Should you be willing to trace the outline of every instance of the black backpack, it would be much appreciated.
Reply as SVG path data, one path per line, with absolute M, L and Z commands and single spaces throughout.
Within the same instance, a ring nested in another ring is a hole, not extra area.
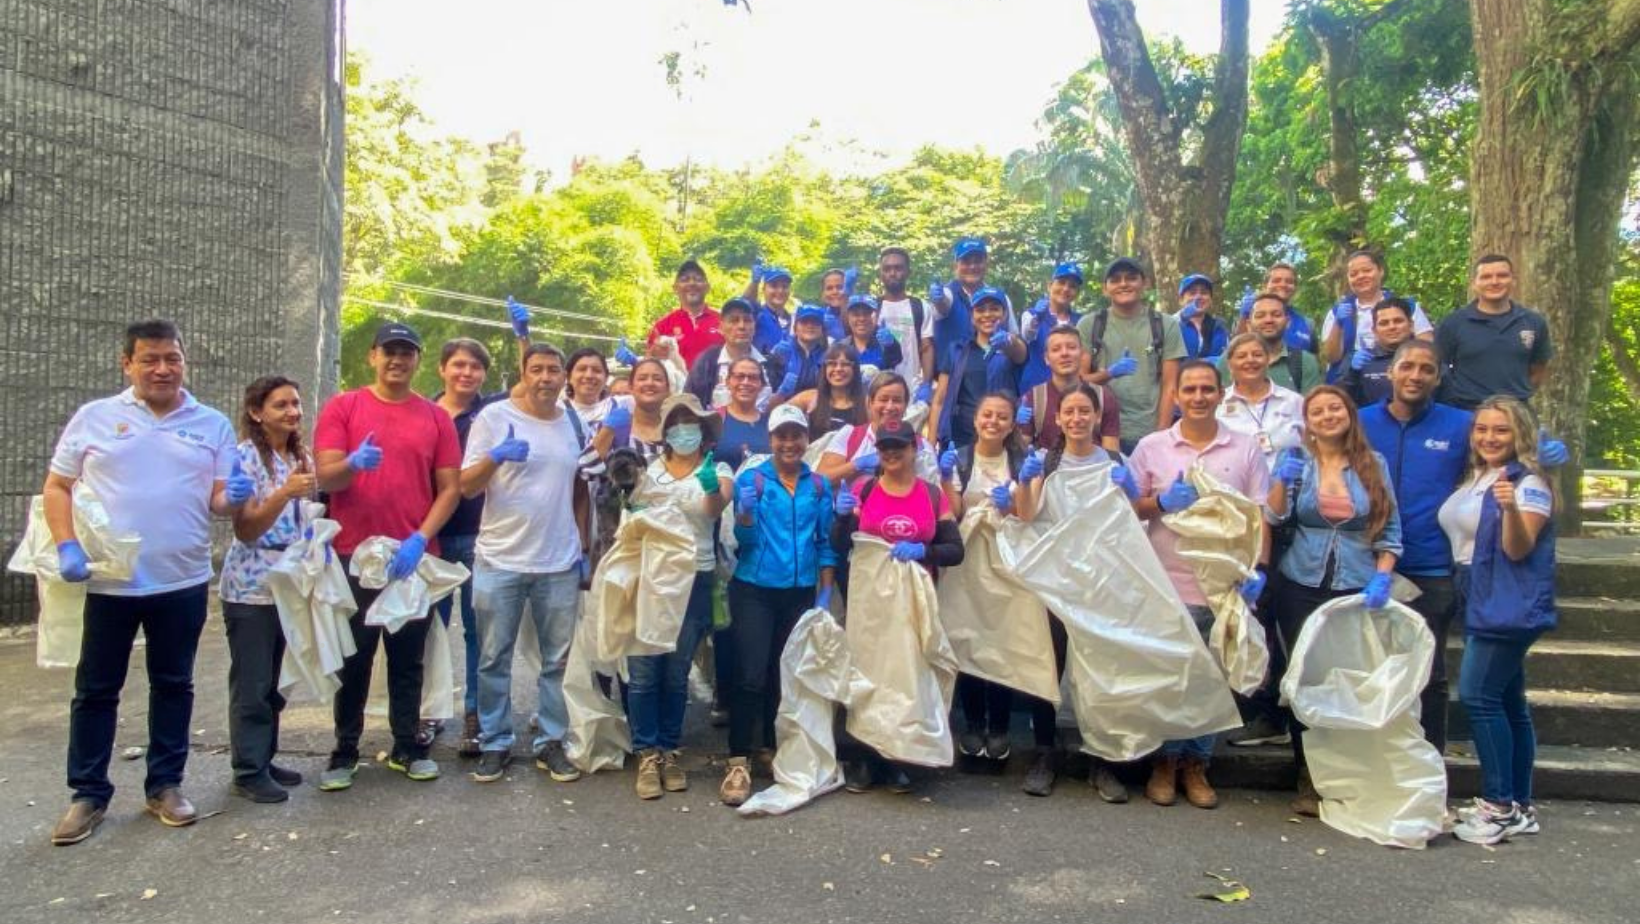
M 1160 381 L 1162 373 L 1164 338 L 1164 328 L 1161 315 L 1153 309 L 1147 309 L 1150 324 L 1152 351 L 1156 359 L 1154 372 L 1156 379 Z M 1094 314 L 1090 328 L 1088 349 L 1090 353 L 1100 355 L 1102 366 L 1107 364 L 1103 362 L 1103 340 L 1108 324 L 1109 308 L 1103 308 Z

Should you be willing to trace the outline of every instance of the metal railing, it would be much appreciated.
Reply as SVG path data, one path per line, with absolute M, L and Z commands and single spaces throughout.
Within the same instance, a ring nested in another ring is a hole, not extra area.
M 1582 528 L 1586 535 L 1640 535 L 1640 471 L 1615 469 L 1585 469 L 1582 481 L 1583 494 L 1581 506 L 1583 517 Z

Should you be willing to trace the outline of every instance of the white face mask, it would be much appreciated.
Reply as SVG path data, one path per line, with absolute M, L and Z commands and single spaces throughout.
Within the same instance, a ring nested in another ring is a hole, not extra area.
M 692 423 L 681 423 L 674 425 L 666 430 L 664 434 L 665 442 L 673 451 L 682 455 L 691 455 L 700 449 L 703 437 L 701 425 Z

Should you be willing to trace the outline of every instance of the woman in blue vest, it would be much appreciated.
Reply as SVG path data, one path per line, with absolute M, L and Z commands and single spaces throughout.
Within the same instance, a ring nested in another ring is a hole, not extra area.
M 1482 793 L 1471 809 L 1462 812 L 1453 834 L 1467 842 L 1490 845 L 1517 834 L 1536 834 L 1539 828 L 1531 797 L 1531 778 L 1535 756 L 1535 734 L 1525 694 L 1525 658 L 1539 634 L 1556 627 L 1554 493 L 1538 462 L 1536 431 L 1530 411 L 1516 399 L 1496 395 L 1478 406 L 1471 429 L 1469 475 L 1440 509 L 1438 518 L 1452 545 L 1459 610 L 1464 616 L 1466 634 L 1458 694 L 1469 714 L 1482 776 Z
M 971 304 L 974 333 L 968 340 L 952 344 L 947 354 L 939 358 L 937 379 L 927 433 L 930 442 L 954 441 L 958 447 L 972 446 L 976 438 L 973 422 L 980 403 L 985 396 L 999 392 L 1018 394 L 1018 374 L 1027 359 L 1027 349 L 1023 340 L 1010 332 L 1006 297 L 1000 289 L 985 286 L 974 293 Z

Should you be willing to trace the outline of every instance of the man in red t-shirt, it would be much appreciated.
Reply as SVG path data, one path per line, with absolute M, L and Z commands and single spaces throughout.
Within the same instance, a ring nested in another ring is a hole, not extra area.
M 439 553 L 436 536 L 458 504 L 461 454 L 454 424 L 448 414 L 410 389 L 421 355 L 421 338 L 405 324 L 389 321 L 378 329 L 368 358 L 376 378 L 371 385 L 333 397 L 322 409 L 315 430 L 314 443 L 320 488 L 330 494 L 329 516 L 342 525 L 332 547 L 346 562 L 362 542 L 378 535 L 402 541 L 388 569 L 389 581 L 410 577 L 425 552 Z M 383 639 L 382 627 L 365 625 L 365 615 L 381 590 L 364 589 L 352 575 L 348 578 L 358 609 L 349 622 L 357 652 L 344 661 L 334 705 L 336 746 L 318 787 L 324 792 L 349 788 L 357 767 L 372 668 L 378 642 L 386 648 L 390 724 L 395 742 L 387 765 L 418 781 L 436 780 L 440 770 L 416 738 L 423 676 L 423 655 L 429 623 L 426 618 L 413 619 Z
M 688 259 L 681 264 L 676 274 L 673 288 L 681 306 L 659 319 L 652 327 L 647 341 L 653 351 L 658 337 L 666 336 L 674 338 L 685 369 L 692 369 L 697 358 L 708 348 L 725 342 L 719 330 L 720 314 L 706 305 L 707 279 L 703 269 L 694 259 Z

